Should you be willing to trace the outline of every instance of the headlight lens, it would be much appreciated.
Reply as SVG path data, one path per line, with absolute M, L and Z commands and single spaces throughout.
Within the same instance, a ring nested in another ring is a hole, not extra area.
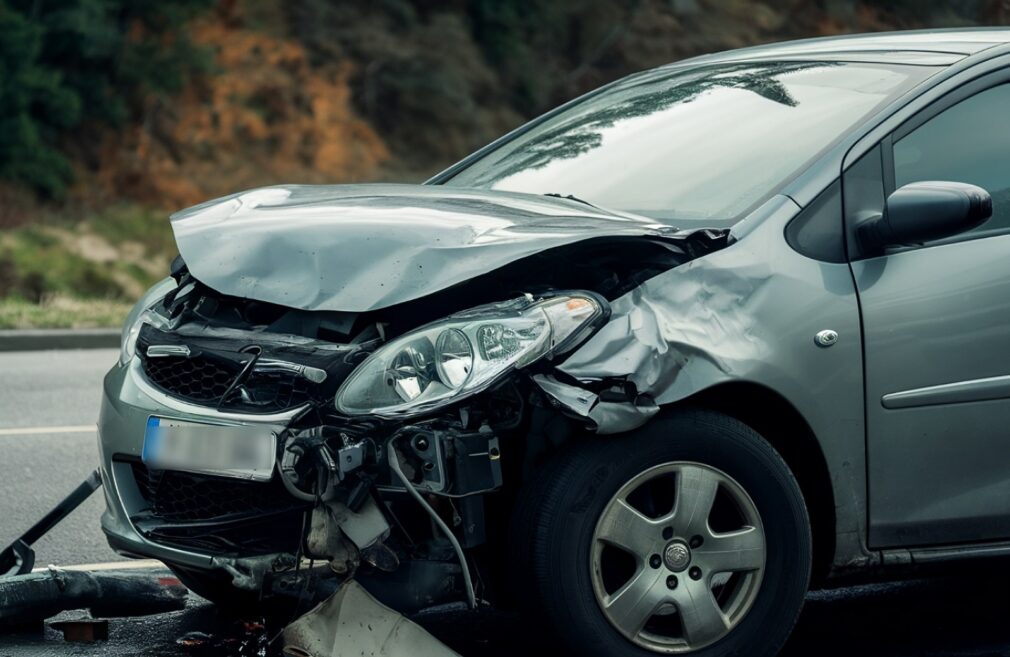
M 605 313 L 604 301 L 582 291 L 536 301 L 526 298 L 480 307 L 454 315 L 401 336 L 380 348 L 352 373 L 336 393 L 336 409 L 345 414 L 407 415 L 421 413 L 484 390 L 511 370 L 524 367 L 545 356 L 564 352 L 585 339 Z
M 166 278 L 155 285 L 146 292 L 131 310 L 125 322 L 121 337 L 121 344 L 120 363 L 124 365 L 131 361 L 135 354 L 137 340 L 142 326 L 146 323 L 163 324 L 166 320 L 152 310 L 152 307 L 162 300 L 168 292 L 176 287 L 176 281 L 171 278 Z
M 474 357 L 472 346 L 466 336 L 461 330 L 453 328 L 442 331 L 439 335 L 436 342 L 436 367 L 441 381 L 451 388 L 457 389 L 463 386 L 473 369 Z

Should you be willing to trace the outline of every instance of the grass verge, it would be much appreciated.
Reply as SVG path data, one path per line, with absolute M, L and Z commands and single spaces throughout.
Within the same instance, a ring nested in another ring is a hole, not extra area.
M 117 328 L 121 326 L 133 303 L 113 300 L 87 299 L 78 299 L 67 297 L 55 296 L 44 299 L 41 303 L 35 303 L 16 298 L 0 298 L 0 329 L 61 328 Z
M 86 328 L 119 327 L 134 301 L 152 284 L 165 276 L 176 252 L 170 226 L 163 213 L 132 204 L 119 204 L 85 217 L 40 216 L 37 221 L 0 231 L 0 329 L 25 328 Z

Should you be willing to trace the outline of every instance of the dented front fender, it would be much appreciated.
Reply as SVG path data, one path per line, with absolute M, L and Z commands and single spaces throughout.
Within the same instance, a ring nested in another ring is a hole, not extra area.
M 611 302 L 612 315 L 608 323 L 556 368 L 561 376 L 591 388 L 609 380 L 628 380 L 639 394 L 655 400 L 657 410 L 721 384 L 742 381 L 766 387 L 787 400 L 808 422 L 829 467 L 836 507 L 838 535 L 849 543 L 837 545 L 836 563 L 866 556 L 860 536 L 865 536 L 865 449 L 863 428 L 862 349 L 858 305 L 848 265 L 819 262 L 793 251 L 782 237 L 786 225 L 800 209 L 788 199 L 781 197 L 765 206 L 766 216 L 754 224 L 740 226 L 750 233 L 724 248 L 663 272 Z M 644 422 L 656 413 L 628 406 L 623 413 L 602 412 L 598 399 L 582 397 L 539 380 L 540 387 L 574 413 L 592 420 L 598 433 L 618 433 L 639 426 L 628 420 L 629 415 Z M 815 342 L 815 334 L 829 328 L 840 336 L 835 344 L 826 349 Z

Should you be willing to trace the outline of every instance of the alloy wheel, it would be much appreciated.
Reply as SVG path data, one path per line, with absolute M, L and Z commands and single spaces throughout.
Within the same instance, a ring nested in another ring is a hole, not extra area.
M 692 462 L 672 462 L 649 468 L 623 485 L 605 507 L 594 531 L 590 557 L 591 576 L 596 599 L 608 621 L 624 636 L 639 646 L 658 653 L 689 653 L 708 646 L 730 633 L 744 618 L 757 597 L 766 564 L 766 540 L 758 510 L 746 491 L 726 473 L 703 464 Z

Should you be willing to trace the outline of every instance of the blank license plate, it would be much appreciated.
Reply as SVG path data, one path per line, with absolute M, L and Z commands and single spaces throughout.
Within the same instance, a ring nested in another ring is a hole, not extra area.
M 143 463 L 154 469 L 178 470 L 195 473 L 216 475 L 258 481 L 267 481 L 271 479 L 276 453 L 276 435 L 270 427 L 221 425 L 198 423 L 155 416 L 151 416 L 147 424 L 142 455 Z

